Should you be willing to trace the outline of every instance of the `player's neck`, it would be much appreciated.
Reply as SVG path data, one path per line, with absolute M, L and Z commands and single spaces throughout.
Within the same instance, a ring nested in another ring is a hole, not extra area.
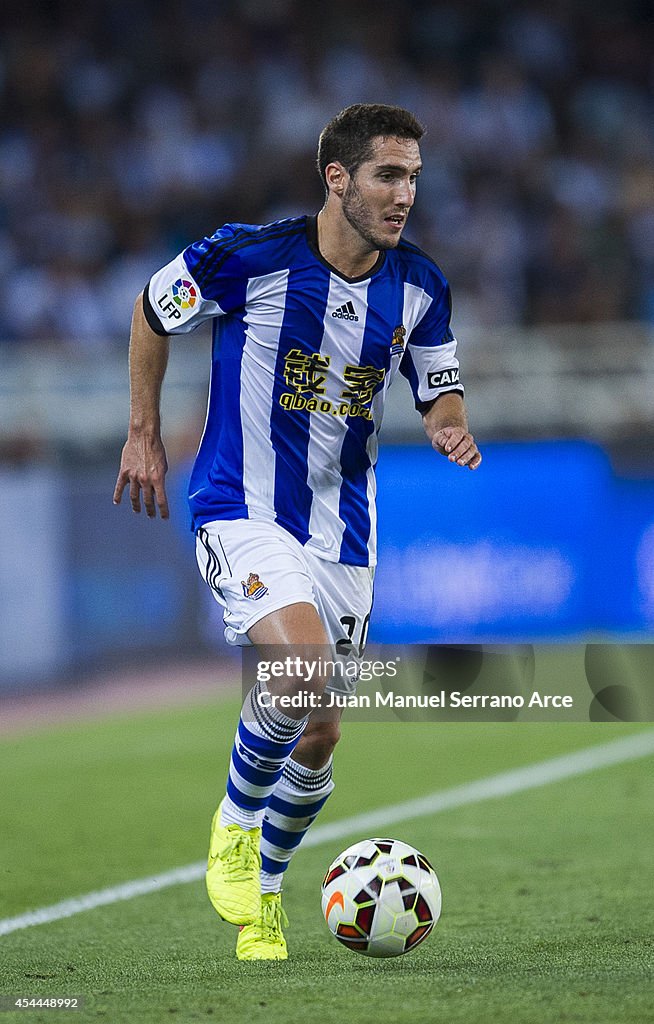
M 343 216 L 339 210 L 333 209 L 327 204 L 319 213 L 317 219 L 318 245 L 321 256 L 340 273 L 347 277 L 356 278 L 364 275 L 371 271 L 379 259 L 379 250 L 371 248 Z

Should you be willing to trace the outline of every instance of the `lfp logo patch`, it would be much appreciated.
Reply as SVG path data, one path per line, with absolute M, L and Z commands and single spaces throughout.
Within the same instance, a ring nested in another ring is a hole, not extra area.
M 180 308 L 185 309 L 191 308 L 196 304 L 197 298 L 197 292 L 192 282 L 184 279 L 179 279 L 172 285 L 172 294 L 173 300 Z

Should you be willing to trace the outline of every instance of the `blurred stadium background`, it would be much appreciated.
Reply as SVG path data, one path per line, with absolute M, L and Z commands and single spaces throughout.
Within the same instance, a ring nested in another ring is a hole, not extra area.
M 163 408 L 174 510 L 171 523 L 141 521 L 110 501 L 127 422 L 127 339 L 132 302 L 151 274 L 189 242 L 227 221 L 263 222 L 318 209 L 323 197 L 313 163 L 318 132 L 335 111 L 355 100 L 393 102 L 412 108 L 428 128 L 423 145 L 425 168 L 407 236 L 435 256 L 451 281 L 472 426 L 486 456 L 480 474 L 459 473 L 428 451 L 404 381 L 392 393 L 379 469 L 381 558 L 370 638 L 384 641 L 648 639 L 654 627 L 654 28 L 649 4 L 638 0 L 498 2 L 225 0 L 33 2 L 0 11 L 0 511 L 0 690 L 6 694 L 71 683 L 97 671 L 223 655 L 219 617 L 195 567 L 184 499 L 185 478 L 203 422 L 209 358 L 207 334 L 175 340 Z

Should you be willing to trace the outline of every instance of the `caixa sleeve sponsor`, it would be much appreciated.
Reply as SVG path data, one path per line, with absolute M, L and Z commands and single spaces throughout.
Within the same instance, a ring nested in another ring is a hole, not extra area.
M 459 367 L 452 367 L 441 370 L 427 373 L 427 383 L 429 388 L 436 388 L 459 383 Z

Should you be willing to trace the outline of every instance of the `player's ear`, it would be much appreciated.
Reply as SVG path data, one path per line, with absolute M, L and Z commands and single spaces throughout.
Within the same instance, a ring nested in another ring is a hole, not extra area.
M 326 166 L 325 171 L 325 175 L 327 186 L 330 192 L 333 192 L 340 196 L 344 193 L 349 177 L 348 173 L 344 166 L 338 161 L 334 161 Z

